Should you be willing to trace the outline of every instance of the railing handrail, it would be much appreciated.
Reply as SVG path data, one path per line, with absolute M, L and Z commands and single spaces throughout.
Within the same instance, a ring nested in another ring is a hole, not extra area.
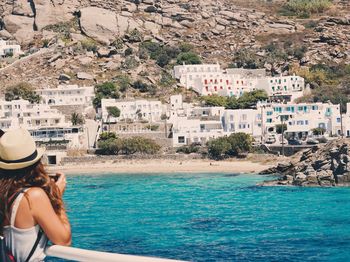
M 148 257 L 129 255 L 113 253 L 102 252 L 69 247 L 54 245 L 46 248 L 45 252 L 47 256 L 55 257 L 64 259 L 68 260 L 92 262 L 98 261 L 101 262 L 182 262 L 179 260 L 164 259 L 160 258 Z

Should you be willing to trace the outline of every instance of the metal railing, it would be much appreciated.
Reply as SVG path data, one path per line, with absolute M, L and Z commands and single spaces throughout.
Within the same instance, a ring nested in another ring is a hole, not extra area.
M 129 255 L 120 254 L 114 253 L 101 252 L 70 247 L 54 245 L 49 247 L 45 251 L 46 255 L 51 257 L 55 257 L 63 259 L 76 261 L 97 262 L 95 261 L 104 262 L 182 262 L 179 260 L 174 260 L 158 258 Z

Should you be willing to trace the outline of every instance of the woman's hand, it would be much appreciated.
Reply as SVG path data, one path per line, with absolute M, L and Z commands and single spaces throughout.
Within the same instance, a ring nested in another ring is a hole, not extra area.
M 63 195 L 66 188 L 66 177 L 64 173 L 56 173 L 57 177 L 58 175 L 58 179 L 56 183 L 56 184 L 60 191 L 61 195 Z

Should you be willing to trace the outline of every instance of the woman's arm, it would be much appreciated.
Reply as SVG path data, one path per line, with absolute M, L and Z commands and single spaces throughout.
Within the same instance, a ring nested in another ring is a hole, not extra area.
M 30 203 L 31 211 L 32 215 L 35 220 L 41 227 L 51 242 L 54 244 L 67 246 L 71 244 L 71 230 L 69 222 L 65 211 L 62 211 L 59 217 L 55 212 L 47 195 L 43 189 L 39 188 L 32 188 L 27 192 Z

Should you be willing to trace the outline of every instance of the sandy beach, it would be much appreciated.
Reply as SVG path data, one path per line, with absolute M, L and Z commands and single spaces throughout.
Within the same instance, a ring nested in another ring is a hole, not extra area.
M 150 174 L 155 173 L 193 172 L 198 172 L 215 173 L 219 172 L 224 173 L 256 173 L 271 166 L 271 164 L 266 164 L 258 163 L 246 160 L 213 161 L 200 159 L 194 159 L 182 161 L 176 160 L 166 160 L 162 159 L 148 160 L 142 159 L 144 160 L 132 160 L 112 161 L 108 161 L 92 163 L 68 164 L 61 166 L 51 167 L 49 168 L 50 172 L 60 171 L 69 174 L 84 174 L 89 173 L 93 174 L 114 173 L 146 173 Z

